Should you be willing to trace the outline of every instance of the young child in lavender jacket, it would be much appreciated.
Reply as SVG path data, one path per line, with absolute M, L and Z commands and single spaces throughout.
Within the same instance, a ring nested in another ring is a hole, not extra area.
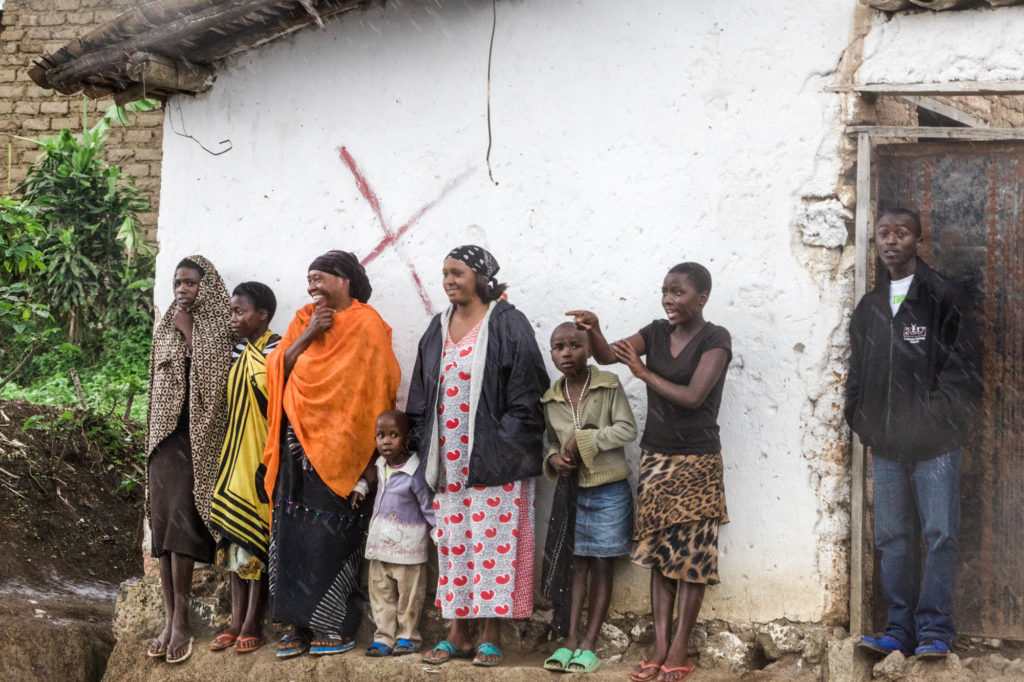
M 421 638 L 418 627 L 425 597 L 427 552 L 429 539 L 436 524 L 433 507 L 433 496 L 424 478 L 424 472 L 417 454 L 408 452 L 409 420 L 404 412 L 389 409 L 377 417 L 375 443 L 380 456 L 376 461 L 378 485 L 366 543 L 365 557 L 369 560 L 369 589 L 372 614 L 376 627 L 374 642 L 366 649 L 366 655 L 373 657 L 408 654 L 420 651 Z

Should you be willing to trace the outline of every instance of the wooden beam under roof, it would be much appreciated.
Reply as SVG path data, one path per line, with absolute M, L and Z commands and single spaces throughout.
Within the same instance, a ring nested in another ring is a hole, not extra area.
M 865 4 L 879 10 L 892 12 L 915 8 L 915 6 L 928 8 L 936 11 L 968 7 L 979 4 L 970 0 L 860 0 Z M 984 0 L 991 6 L 1006 6 L 1024 4 L 1024 0 Z
M 979 141 L 1018 140 L 1024 140 L 1024 128 L 981 128 L 913 126 L 885 126 L 855 125 L 846 127 L 846 133 L 859 135 L 863 133 L 873 138 L 881 137 L 888 138 L 914 138 L 957 139 Z
M 914 5 L 937 11 L 962 8 L 974 4 L 974 0 L 910 0 Z
M 979 117 L 973 115 L 929 97 L 913 95 L 903 95 L 901 98 L 917 107 L 922 108 L 949 119 L 970 127 L 988 127 L 987 123 Z
M 938 95 L 1003 95 L 1024 94 L 1024 79 L 1014 81 L 953 81 L 942 83 L 882 83 L 852 84 L 835 88 L 836 91 L 853 91 L 867 94 L 890 95 L 917 95 L 921 96 Z
M 913 6 L 909 0 L 861 0 L 866 4 L 876 9 L 887 11 L 897 11 L 909 8 Z

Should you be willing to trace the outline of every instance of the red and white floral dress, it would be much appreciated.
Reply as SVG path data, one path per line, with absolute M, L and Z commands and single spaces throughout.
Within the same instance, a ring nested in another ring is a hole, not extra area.
M 533 523 L 534 509 L 534 481 L 530 479 L 492 487 L 467 487 L 471 445 L 469 441 L 470 395 L 472 360 L 481 325 L 479 323 L 456 344 L 447 336 L 442 353 L 438 428 L 442 475 L 433 504 L 437 521 L 439 572 L 436 603 L 445 619 L 498 617 L 527 618 L 532 614 L 534 549 Z

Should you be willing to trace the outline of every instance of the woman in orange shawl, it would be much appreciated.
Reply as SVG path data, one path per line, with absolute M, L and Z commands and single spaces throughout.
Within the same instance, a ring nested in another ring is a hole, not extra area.
M 374 451 L 375 419 L 380 412 L 393 408 L 401 373 L 391 347 L 391 329 L 366 302 L 372 292 L 364 270 L 352 253 L 333 250 L 317 258 L 309 267 L 307 291 L 314 301 L 299 310 L 275 351 L 267 359 L 269 437 L 264 457 L 266 491 L 272 504 L 269 557 L 270 607 L 271 619 L 294 627 L 281 641 L 276 655 L 282 659 L 304 653 L 331 654 L 349 650 L 354 644 L 352 637 L 361 617 L 362 600 L 351 598 L 358 576 L 368 510 L 362 503 L 367 491 L 362 477 Z

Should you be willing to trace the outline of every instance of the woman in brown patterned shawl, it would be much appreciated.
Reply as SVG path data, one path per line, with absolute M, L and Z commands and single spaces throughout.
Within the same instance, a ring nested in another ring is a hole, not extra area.
M 179 664 L 191 656 L 193 640 L 188 614 L 194 561 L 213 563 L 216 543 L 208 527 L 211 503 L 218 472 L 219 456 L 227 425 L 226 386 L 233 340 L 229 324 L 229 298 L 225 285 L 212 264 L 202 256 L 190 256 L 176 266 L 173 283 L 174 301 L 157 326 L 154 335 L 149 374 L 149 409 L 147 423 L 147 497 L 153 556 L 159 559 L 165 614 L 165 628 L 149 647 L 148 656 Z

